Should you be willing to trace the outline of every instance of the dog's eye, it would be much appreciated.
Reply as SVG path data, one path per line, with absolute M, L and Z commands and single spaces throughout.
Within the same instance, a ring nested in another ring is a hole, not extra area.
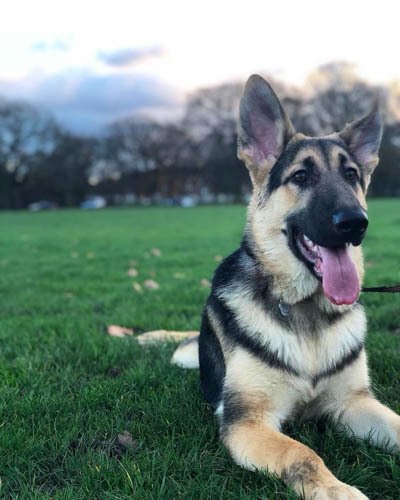
M 308 178 L 307 172 L 304 170 L 297 170 L 293 175 L 293 179 L 296 183 L 301 184 L 305 182 Z
M 347 170 L 346 168 L 345 174 L 346 178 L 350 181 L 355 181 L 357 178 L 358 180 L 358 174 L 356 169 L 354 168 L 348 168 Z

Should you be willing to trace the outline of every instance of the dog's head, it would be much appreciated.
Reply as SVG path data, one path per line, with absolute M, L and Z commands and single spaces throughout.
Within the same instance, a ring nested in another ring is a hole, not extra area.
M 352 304 L 358 297 L 363 273 L 362 254 L 359 246 L 365 235 L 368 223 L 365 197 L 372 173 L 378 162 L 378 151 L 382 133 L 382 120 L 376 108 L 368 116 L 348 125 L 340 132 L 324 137 L 310 138 L 296 132 L 272 88 L 262 77 L 254 75 L 249 78 L 241 101 L 238 146 L 238 155 L 248 167 L 254 188 L 249 208 L 247 234 L 259 258 L 281 285 L 283 299 L 291 303 L 296 302 L 316 292 L 322 283 L 322 288 L 327 298 L 335 305 Z

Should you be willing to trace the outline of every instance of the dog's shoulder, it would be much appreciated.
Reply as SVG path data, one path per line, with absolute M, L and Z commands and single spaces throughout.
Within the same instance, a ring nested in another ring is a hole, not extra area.
M 215 271 L 212 283 L 212 293 L 218 297 L 225 294 L 232 289 L 240 289 L 254 297 L 265 295 L 270 287 L 270 277 L 262 268 L 244 239 L 240 247 L 235 251 L 223 260 Z
M 215 270 L 212 282 L 212 290 L 215 291 L 221 288 L 227 286 L 241 278 L 243 274 L 244 268 L 244 264 L 243 259 L 245 258 L 245 254 L 243 248 L 241 247 L 235 251 L 223 260 L 216 270 Z

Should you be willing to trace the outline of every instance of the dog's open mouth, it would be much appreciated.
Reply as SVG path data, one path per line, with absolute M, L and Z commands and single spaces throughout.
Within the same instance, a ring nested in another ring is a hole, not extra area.
M 295 238 L 296 245 L 301 254 L 306 261 L 312 264 L 312 268 L 316 276 L 321 279 L 324 292 L 328 299 L 335 305 L 352 304 L 357 300 L 360 290 L 359 280 L 355 266 L 349 254 L 349 245 L 337 248 L 328 248 L 316 244 L 304 234 L 299 233 Z

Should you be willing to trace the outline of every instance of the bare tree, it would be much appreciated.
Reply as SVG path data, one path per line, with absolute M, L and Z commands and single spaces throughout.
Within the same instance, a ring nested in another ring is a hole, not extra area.
M 2 101 L 0 105 L 0 206 L 4 208 L 19 208 L 23 207 L 22 187 L 27 178 L 29 171 L 39 160 L 42 156 L 50 153 L 54 146 L 58 128 L 50 116 L 25 103 L 11 102 Z
M 386 99 L 386 93 L 382 88 L 369 85 L 358 76 L 353 65 L 339 62 L 325 65 L 310 75 L 307 84 L 307 90 L 310 97 L 306 100 L 298 118 L 301 123 L 302 132 L 311 135 L 322 135 L 341 130 L 345 124 L 361 117 L 370 112 L 379 98 L 384 106 Z

